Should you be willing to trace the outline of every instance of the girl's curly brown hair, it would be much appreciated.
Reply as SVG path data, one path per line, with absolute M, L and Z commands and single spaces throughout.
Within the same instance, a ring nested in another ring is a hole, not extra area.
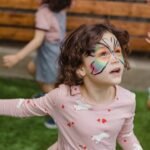
M 82 65 L 83 61 L 82 63 L 83 56 L 89 56 L 94 50 L 95 45 L 100 41 L 102 37 L 105 32 L 110 32 L 114 34 L 118 40 L 121 46 L 125 62 L 125 67 L 129 69 L 129 65 L 127 59 L 127 55 L 129 52 L 128 44 L 129 40 L 129 35 L 127 31 L 119 29 L 111 25 L 107 24 L 96 24 L 92 25 L 82 25 L 67 36 L 61 46 L 61 53 L 59 59 L 59 72 L 58 81 L 56 84 L 57 87 L 60 84 L 66 84 L 70 86 L 75 85 L 79 85 L 83 84 L 83 80 L 77 76 L 76 72 L 78 68 Z
M 66 8 L 71 6 L 72 0 L 43 0 L 42 3 L 44 4 L 48 4 L 50 10 L 57 13 L 58 12 Z

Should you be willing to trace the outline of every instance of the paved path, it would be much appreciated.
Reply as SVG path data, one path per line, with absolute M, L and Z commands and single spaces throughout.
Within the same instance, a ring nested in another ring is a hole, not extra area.
M 132 55 L 129 59 L 130 65 L 131 65 L 131 69 L 129 71 L 125 71 L 122 84 L 123 86 L 132 90 L 147 90 L 148 87 L 150 87 L 150 54 L 148 54 L 146 55 L 141 53 L 135 56 Z M 25 59 L 16 66 L 14 68 L 8 69 L 2 67 L 1 64 L 1 56 L 5 55 L 3 54 L 13 53 L 19 50 L 22 46 L 8 46 L 4 45 L 6 46 L 0 46 L 0 76 L 9 77 L 15 77 L 19 78 L 34 79 L 27 73 L 26 66 L 27 62 L 33 57 L 36 55 L 34 54 L 29 57 Z

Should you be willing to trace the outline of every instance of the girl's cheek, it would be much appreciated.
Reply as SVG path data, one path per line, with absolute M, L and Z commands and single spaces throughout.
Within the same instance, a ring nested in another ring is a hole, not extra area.
M 90 66 L 91 74 L 96 75 L 100 74 L 105 68 L 107 64 L 108 63 L 104 62 L 101 61 L 96 60 L 92 62 Z
M 119 57 L 118 58 L 123 65 L 125 64 L 124 59 L 124 57 L 122 55 Z
M 99 58 L 98 60 L 102 63 L 106 63 L 110 60 L 107 58 Z

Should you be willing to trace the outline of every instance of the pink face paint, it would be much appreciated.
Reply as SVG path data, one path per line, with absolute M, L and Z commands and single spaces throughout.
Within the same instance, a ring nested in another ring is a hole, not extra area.
M 96 60 L 92 62 L 91 65 L 91 71 L 92 69 L 91 74 L 95 75 L 99 74 L 104 70 L 107 65 L 107 62 L 102 62 L 98 60 Z
M 114 57 L 118 60 L 123 64 L 124 64 L 124 60 L 122 52 L 121 47 L 118 40 L 114 37 L 110 37 L 110 39 L 104 38 L 102 38 L 101 42 L 100 40 L 100 44 L 107 48 L 109 50 L 110 54 L 108 58 L 109 60 L 110 58 L 113 54 L 113 58 Z
M 110 55 L 112 55 L 114 57 L 116 57 L 114 58 L 118 60 L 123 64 L 124 64 L 124 60 L 121 50 L 117 49 L 119 50 L 112 51 Z M 110 56 L 110 57 L 111 57 L 112 56 Z
M 101 39 L 100 43 L 95 46 L 95 52 L 93 56 L 91 56 L 95 58 L 94 62 L 93 60 L 90 66 L 91 72 L 91 74 L 96 75 L 101 73 L 106 67 L 110 60 L 112 56 L 116 58 L 115 59 L 119 60 L 122 64 L 124 64 L 124 60 L 121 49 L 120 45 L 117 39 L 113 36 L 109 37 L 106 37 Z
M 97 44 L 95 48 L 95 53 L 93 57 L 95 57 L 95 59 L 91 64 L 91 71 L 92 69 L 91 74 L 95 75 L 99 74 L 104 70 L 107 65 L 108 61 L 108 59 L 103 56 L 109 55 L 107 54 L 110 53 L 106 48 L 102 47 L 98 44 Z

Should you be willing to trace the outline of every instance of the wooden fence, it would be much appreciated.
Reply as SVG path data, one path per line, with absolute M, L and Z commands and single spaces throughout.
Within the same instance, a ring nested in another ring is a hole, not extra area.
M 124 1 L 120 2 L 122 1 L 91 0 L 76 0 L 75 6 L 71 8 L 68 12 L 67 22 L 67 26 L 68 32 L 76 28 L 82 24 L 88 24 L 105 22 L 109 22 L 114 25 L 124 29 L 128 30 L 131 36 L 131 40 L 130 44 L 132 49 L 135 51 L 143 51 L 150 52 L 150 45 L 145 42 L 145 38 L 147 33 L 150 29 L 150 4 L 143 3 L 139 3 Z M 37 0 L 0 0 L 0 40 L 24 41 L 28 41 L 32 39 L 34 32 L 34 15 L 37 8 Z

